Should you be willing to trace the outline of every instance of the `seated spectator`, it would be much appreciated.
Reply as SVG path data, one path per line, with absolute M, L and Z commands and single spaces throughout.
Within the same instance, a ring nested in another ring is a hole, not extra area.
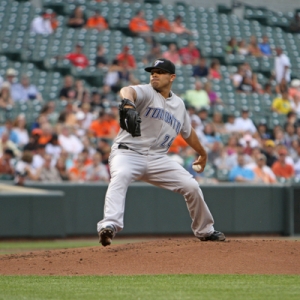
M 171 23 L 171 32 L 175 33 L 177 35 L 192 35 L 192 31 L 186 28 L 184 24 L 182 23 L 183 19 L 182 16 L 178 15 L 174 18 L 176 19 Z
M 238 47 L 236 39 L 233 37 L 232 36 L 228 42 L 227 46 L 225 48 L 225 52 L 228 54 L 238 54 L 238 51 L 239 47 Z
M 42 96 L 38 91 L 36 86 L 30 83 L 30 80 L 28 75 L 24 74 L 21 78 L 21 82 L 16 84 L 14 88 L 15 88 L 15 93 L 16 101 L 27 102 L 25 101 L 32 100 L 38 100 L 42 102 L 43 101 Z
M 277 177 L 282 178 L 288 179 L 294 177 L 295 173 L 294 171 L 294 167 L 290 164 L 286 163 L 286 157 L 288 153 L 285 147 L 281 146 L 280 146 L 277 152 L 278 152 L 278 160 L 272 164 L 272 169 L 274 173 Z
M 262 38 L 262 42 L 260 44 L 259 42 L 259 47 L 262 54 L 263 55 L 267 56 L 271 56 L 272 54 L 272 50 L 268 40 L 268 38 L 265 34 Z
M 294 17 L 289 26 L 289 28 L 290 32 L 295 33 L 300 33 L 300 17 L 299 12 L 296 11 L 294 15 Z
M 254 172 L 251 169 L 245 168 L 245 159 L 243 154 L 238 154 L 237 159 L 237 161 L 238 165 L 232 169 L 231 170 L 229 174 L 229 180 L 235 182 L 247 183 L 248 182 L 254 182 L 255 176 Z
M 58 137 L 59 143 L 62 149 L 66 151 L 67 153 L 72 155 L 76 155 L 82 152 L 83 148 L 83 145 L 81 141 L 75 135 L 71 133 L 71 129 L 70 126 L 66 125 L 65 124 L 62 128 L 62 130 Z
M 237 92 L 243 93 L 247 93 L 248 94 L 254 92 L 253 86 L 252 79 L 246 76 L 245 75 L 242 79 L 241 83 L 240 84 L 237 88 Z
M 94 12 L 94 15 L 89 18 L 88 19 L 85 27 L 88 29 L 97 29 L 98 31 L 102 31 L 108 29 L 108 24 L 106 19 L 102 16 L 101 15 L 99 10 L 97 8 Z
M 138 36 L 146 38 L 148 42 L 150 42 L 151 32 L 151 28 L 144 17 L 144 12 L 143 10 L 139 10 L 134 17 L 130 20 L 129 25 L 129 27 L 130 31 Z
M 271 168 L 275 161 L 277 161 L 277 157 L 275 154 L 275 143 L 273 140 L 269 139 L 264 142 L 262 152 L 266 157 L 266 165 Z
M 289 96 L 290 98 L 294 98 L 296 94 L 297 95 L 300 96 L 300 80 L 298 79 L 293 79 L 291 82 L 289 89 Z
M 74 66 L 81 68 L 85 68 L 89 66 L 89 61 L 85 54 L 83 54 L 82 49 L 83 48 L 82 44 L 77 43 L 74 50 L 75 51 L 65 55 L 65 58 L 69 60 Z
M 177 66 L 181 66 L 182 64 L 182 63 L 177 46 L 176 44 L 172 43 L 171 43 L 168 48 L 168 50 L 163 53 L 163 58 L 167 59 L 174 63 Z
M 203 86 L 201 81 L 196 81 L 195 84 L 195 88 L 187 91 L 183 97 L 186 102 L 191 106 L 193 106 L 196 110 L 200 110 L 201 108 L 209 106 L 210 104 L 209 96 L 205 90 L 203 90 Z
M 265 84 L 263 88 L 263 94 L 273 95 L 274 94 L 272 84 L 269 82 L 265 83 Z
M 60 156 L 62 149 L 59 143 L 58 136 L 56 133 L 53 133 L 51 138 L 47 144 L 46 143 L 45 149 L 45 153 L 50 155 L 52 158 L 53 164 L 55 165 Z
M 246 56 L 250 53 L 249 52 L 248 47 L 245 41 L 246 40 L 240 40 L 238 43 L 238 54 Z
M 262 56 L 262 53 L 259 46 L 258 45 L 257 40 L 255 36 L 251 36 L 250 39 L 250 41 L 248 47 L 249 55 L 255 56 L 258 57 Z
M 146 55 L 143 59 L 143 63 L 147 65 L 155 61 L 163 56 L 162 53 L 160 44 L 155 44 L 152 48 L 151 46 L 150 52 L 146 54 Z
M 37 181 L 38 177 L 35 171 L 32 167 L 31 164 L 33 160 L 33 155 L 31 151 L 27 150 L 22 153 L 22 156 L 20 160 L 18 160 L 15 166 L 15 174 L 14 179 L 15 185 L 25 186 L 24 185 L 26 181 L 26 180 L 30 180 Z
M 189 41 L 187 46 L 182 48 L 179 50 L 179 54 L 181 58 L 182 63 L 185 65 L 189 64 L 192 65 L 196 65 L 200 57 L 200 53 L 196 46 L 195 45 L 194 41 Z
M 209 149 L 207 150 L 211 151 L 213 146 L 214 146 L 215 142 L 222 144 L 222 142 L 219 134 L 216 132 L 214 127 L 212 123 L 207 123 L 204 128 L 204 132 L 203 130 L 206 139 L 206 143 L 205 146 Z
M 267 184 L 276 183 L 276 177 L 272 170 L 272 169 L 267 166 L 266 165 L 266 156 L 263 154 L 259 154 L 257 158 L 256 159 L 256 164 L 254 168 L 253 167 L 253 171 L 255 175 L 255 181 Z
M 81 7 L 82 6 L 76 6 L 74 10 L 70 16 L 68 20 L 67 24 L 69 27 L 77 29 L 78 28 L 83 28 L 85 25 L 87 20 L 83 10 Z
M 241 84 L 243 80 L 244 77 L 246 77 L 246 71 L 244 65 L 240 65 L 239 64 L 238 69 L 236 73 L 232 75 L 231 80 L 232 78 L 232 82 L 234 86 L 234 87 L 238 88 Z
M 296 134 L 295 126 L 294 125 L 290 123 L 286 123 L 284 127 L 284 132 L 283 143 L 289 151 L 292 146 L 293 141 L 298 139 L 297 135 Z
M 241 144 L 243 146 L 244 150 L 244 154 L 252 155 L 253 149 L 259 147 L 259 143 L 258 140 L 253 137 L 252 136 L 251 134 L 247 133 L 245 133 L 239 140 L 239 144 Z
M 263 119 L 257 123 L 257 130 L 258 138 L 261 140 L 262 144 L 265 140 L 269 140 L 271 137 L 271 135 L 270 135 L 266 120 L 264 119 Z
M 207 77 L 209 73 L 208 68 L 206 64 L 206 60 L 205 58 L 201 58 L 197 61 L 200 62 L 194 66 L 193 67 L 193 72 L 192 76 L 197 77 L 201 77 L 199 78 L 206 77 Z
M 37 176 L 38 176 L 40 181 L 43 182 L 60 182 L 63 180 L 62 179 L 58 170 L 55 166 L 52 165 L 52 159 L 51 155 L 47 154 L 44 157 L 44 161 L 42 166 L 37 172 Z
M 54 126 L 56 125 L 59 114 L 59 112 L 55 110 L 56 105 L 54 101 L 49 101 L 43 106 L 40 112 L 40 114 L 44 115 L 49 123 Z
M 64 78 L 64 83 L 62 88 L 61 89 L 59 94 L 59 98 L 62 100 L 71 101 L 75 101 L 75 100 L 77 97 L 75 88 L 74 84 L 74 80 L 72 76 L 70 75 L 66 75 Z
M 73 166 L 68 170 L 69 176 L 70 181 L 78 182 L 82 182 L 86 181 L 86 170 L 84 154 L 80 153 L 79 154 L 77 158 L 76 162 L 77 163 Z
M 4 126 L 1 126 L 0 129 L 0 137 L 5 131 L 8 135 L 9 140 L 13 142 L 14 144 L 18 145 L 19 142 L 17 133 L 15 131 L 13 128 L 14 125 L 12 120 L 8 119 L 6 119 Z
M 238 130 L 240 133 L 244 133 L 248 132 L 252 134 L 256 133 L 257 131 L 257 130 L 253 122 L 249 117 L 249 110 L 247 107 L 243 107 L 241 112 L 241 116 L 235 119 L 235 126 Z
M 95 65 L 99 68 L 104 68 L 106 67 L 108 62 L 107 61 L 106 57 L 105 56 L 106 50 L 103 45 L 98 45 L 97 50 L 97 52 L 95 60 Z
M 89 128 L 93 136 L 100 138 L 110 139 L 112 140 L 116 137 L 118 132 L 120 128 L 118 121 L 117 122 L 109 112 L 101 111 L 100 112 L 98 118 L 91 123 L 90 128 Z
M 25 114 L 19 114 L 13 124 L 13 131 L 16 133 L 17 137 L 17 145 L 21 150 L 29 141 L 29 136 L 28 131 L 26 127 L 27 126 Z
M 93 155 L 92 159 L 92 163 L 89 165 L 85 167 L 86 177 L 86 181 L 97 181 L 108 182 L 110 177 L 109 174 L 109 173 L 106 167 L 102 162 L 102 157 L 101 153 L 97 152 Z
M 18 83 L 16 77 L 18 74 L 16 70 L 12 68 L 8 68 L 6 71 L 5 77 L 5 81 L 2 84 L 5 82 L 8 82 L 10 85 L 10 90 L 11 96 L 13 100 L 13 101 L 17 100 L 17 96 L 18 96 L 15 91 L 16 91 L 15 88 Z
M 218 59 L 214 59 L 211 63 L 209 73 L 209 77 L 212 79 L 222 79 L 222 76 L 220 70 L 220 63 Z
M 38 172 L 39 169 L 43 166 L 44 162 L 44 157 L 46 153 L 45 152 L 45 145 L 41 144 L 40 143 L 35 151 L 33 151 L 33 160 L 31 166 L 32 166 L 34 170 Z
M 0 174 L 3 175 L 8 175 L 13 176 L 14 174 L 14 169 L 12 161 L 14 158 L 14 154 L 12 150 L 10 149 L 5 149 L 2 156 L 0 158 Z
M 170 23 L 169 22 L 166 17 L 165 17 L 163 13 L 159 13 L 157 17 L 153 22 L 152 28 L 153 32 L 158 33 L 170 33 L 171 31 Z
M 288 91 L 283 91 L 280 97 L 274 99 L 272 103 L 272 109 L 273 111 L 278 113 L 279 114 L 288 114 L 291 110 L 292 112 L 292 106 L 290 101 L 288 97 Z
M 58 159 L 55 165 L 55 166 L 58 171 L 60 176 L 63 181 L 68 181 L 69 179 L 69 174 L 67 168 L 67 160 L 64 155 L 61 155 Z
M 212 122 L 212 124 L 214 128 L 216 133 L 220 135 L 226 133 L 225 125 L 223 121 L 223 116 L 221 112 L 217 112 L 217 111 L 213 113 Z
M 13 106 L 14 104 L 14 102 L 11 95 L 11 85 L 10 83 L 5 81 L 6 82 L 3 82 L 0 88 L 0 108 L 1 108 L 5 109 Z
M 209 97 L 210 101 L 210 105 L 212 106 L 218 104 L 223 104 L 222 100 L 221 99 L 216 92 L 212 90 L 212 86 L 211 81 L 210 83 L 209 81 L 204 84 L 204 89 L 207 93 Z
M 229 114 L 227 117 L 227 121 L 224 126 L 225 126 L 226 133 L 227 132 L 229 133 L 238 132 L 238 129 L 235 123 L 235 120 L 236 118 L 234 114 Z
M 119 62 L 123 64 L 122 65 L 129 69 L 136 69 L 136 62 L 134 57 L 131 53 L 130 55 L 130 49 L 127 45 L 123 47 L 123 51 L 117 55 L 115 59 Z
M 225 151 L 228 156 L 232 155 L 236 153 L 237 153 L 237 151 L 238 139 L 236 135 L 233 135 L 229 136 L 229 137 L 225 147 Z
M 41 14 L 33 19 L 30 26 L 30 31 L 33 33 L 45 35 L 48 35 L 53 33 L 53 30 L 51 22 L 51 12 L 49 11 L 43 11 Z
M 252 76 L 252 88 L 254 93 L 262 94 L 263 93 L 263 89 L 261 84 L 258 82 L 258 78 L 256 73 L 253 73 Z

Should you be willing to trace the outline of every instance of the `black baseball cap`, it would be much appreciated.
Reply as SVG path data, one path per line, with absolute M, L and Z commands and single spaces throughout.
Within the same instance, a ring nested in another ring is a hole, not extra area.
M 175 74 L 175 65 L 169 60 L 162 58 L 160 58 L 155 61 L 154 62 L 151 67 L 149 67 L 145 68 L 145 71 L 150 72 L 154 69 L 160 69 L 165 71 L 171 74 Z

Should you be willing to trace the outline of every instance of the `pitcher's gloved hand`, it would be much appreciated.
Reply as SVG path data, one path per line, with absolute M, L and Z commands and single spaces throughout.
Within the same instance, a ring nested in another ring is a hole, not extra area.
M 138 112 L 136 111 L 136 107 L 134 103 L 128 99 L 126 99 L 126 98 L 122 100 L 120 105 L 119 106 L 120 127 L 128 132 L 134 137 L 141 136 L 141 132 L 140 127 L 141 119 Z

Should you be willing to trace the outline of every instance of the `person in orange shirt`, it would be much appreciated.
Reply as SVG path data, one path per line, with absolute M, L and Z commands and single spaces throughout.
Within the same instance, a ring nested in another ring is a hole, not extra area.
M 136 15 L 130 21 L 129 25 L 129 29 L 134 33 L 138 33 L 137 34 L 141 33 L 150 32 L 151 30 L 151 29 L 144 17 L 144 11 L 140 10 L 136 12 Z
M 122 66 L 123 66 L 130 69 L 135 69 L 136 67 L 136 62 L 134 56 L 129 53 L 129 48 L 128 46 L 124 46 L 123 51 L 117 55 L 116 60 L 122 64 Z
M 85 27 L 88 29 L 98 29 L 98 31 L 102 31 L 108 29 L 108 24 L 105 18 L 102 16 L 101 15 L 99 10 L 95 10 L 95 14 L 88 19 Z
M 272 169 L 274 173 L 277 177 L 280 177 L 288 179 L 294 177 L 295 173 L 294 169 L 292 165 L 286 163 L 287 149 L 283 146 L 279 148 L 278 153 L 278 160 L 272 165 Z
M 85 162 L 85 158 L 83 153 L 79 153 L 77 160 L 75 165 L 69 169 L 68 174 L 69 172 L 69 177 L 70 181 L 74 181 L 81 182 L 86 180 Z
M 98 119 L 93 121 L 91 124 L 89 129 L 94 136 L 98 138 L 114 139 L 116 136 L 120 128 L 119 122 L 116 120 L 114 118 L 110 112 L 111 111 L 100 111 Z
M 153 27 L 152 25 L 153 31 L 153 32 L 162 33 L 170 33 L 171 31 L 170 23 L 169 22 L 162 13 L 160 13 L 157 18 L 153 21 Z
M 171 154 L 178 154 L 180 153 L 182 149 L 186 148 L 188 145 L 181 135 L 177 135 L 170 147 L 168 153 Z

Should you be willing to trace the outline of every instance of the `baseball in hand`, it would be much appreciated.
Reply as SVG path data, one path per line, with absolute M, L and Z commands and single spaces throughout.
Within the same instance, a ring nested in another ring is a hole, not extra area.
M 193 170 L 197 172 L 201 171 L 202 168 L 201 165 L 197 164 L 196 165 L 192 165 Z

